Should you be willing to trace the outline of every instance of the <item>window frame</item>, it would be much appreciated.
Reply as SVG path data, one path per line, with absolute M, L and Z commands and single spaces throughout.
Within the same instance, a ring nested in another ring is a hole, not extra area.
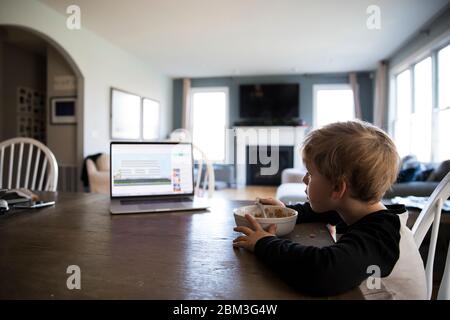
M 192 135 L 192 144 L 193 142 L 193 130 L 194 122 L 193 124 L 194 112 L 194 107 L 193 100 L 196 93 L 221 92 L 225 93 L 225 114 L 224 150 L 224 159 L 219 161 L 210 159 L 213 163 L 222 164 L 230 163 L 230 143 L 228 135 L 226 134 L 226 130 L 228 129 L 230 124 L 229 121 L 230 102 L 229 93 L 230 89 L 226 86 L 213 86 L 209 87 L 191 87 L 189 94 L 189 117 L 188 121 L 189 125 L 189 131 Z M 194 159 L 195 161 L 198 159 Z

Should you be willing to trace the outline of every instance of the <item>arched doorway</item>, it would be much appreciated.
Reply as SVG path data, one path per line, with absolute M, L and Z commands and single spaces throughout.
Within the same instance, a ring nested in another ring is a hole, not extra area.
M 27 27 L 12 25 L 0 25 L 0 111 L 3 115 L 0 120 L 0 141 L 16 136 L 28 136 L 44 142 L 53 152 L 58 160 L 59 172 L 58 191 L 81 191 L 80 172 L 83 159 L 83 122 L 84 80 L 82 72 L 69 53 L 56 42 L 45 34 Z M 63 101 L 71 101 L 64 105 Z

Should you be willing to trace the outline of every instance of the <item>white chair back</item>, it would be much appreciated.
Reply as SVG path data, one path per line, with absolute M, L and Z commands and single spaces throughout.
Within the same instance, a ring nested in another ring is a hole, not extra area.
M 206 190 L 206 186 L 208 187 L 207 194 L 208 194 L 208 198 L 212 198 L 215 188 L 215 180 L 214 169 L 212 164 L 207 158 L 205 154 L 197 146 L 193 145 L 194 150 L 197 150 L 202 157 L 198 161 L 198 171 L 196 179 L 195 188 L 195 194 L 198 196 L 205 196 Z M 204 163 L 206 167 L 205 173 L 203 179 L 203 183 L 202 180 L 203 167 Z M 200 188 L 203 184 L 203 188 L 201 190 Z
M 194 189 L 197 196 L 203 197 L 207 194 L 208 198 L 211 198 L 213 196 L 215 188 L 215 180 L 214 169 L 212 164 L 207 157 L 203 151 L 193 144 L 194 153 L 196 150 L 201 157 L 197 162 L 198 166 L 198 172 L 195 178 L 195 185 Z M 191 133 L 188 130 L 179 128 L 173 131 L 170 136 L 170 141 L 183 142 L 188 142 L 192 143 Z M 203 165 L 207 166 L 206 167 L 205 174 L 203 175 Z M 204 179 L 202 181 L 202 174 Z M 208 188 L 206 191 L 206 187 Z
M 433 267 L 440 221 L 443 202 L 447 200 L 450 196 L 450 171 L 439 184 L 430 196 L 426 205 L 420 213 L 412 229 L 415 241 L 418 248 L 422 245 L 423 240 L 431 226 L 432 225 L 431 237 L 428 252 L 427 262 L 425 271 L 426 273 L 427 288 L 428 298 L 431 299 L 433 284 Z M 448 291 L 449 282 L 447 279 L 447 293 Z M 440 286 L 445 285 L 443 280 Z M 446 266 L 447 274 L 448 272 L 448 266 Z M 449 264 L 447 260 L 447 265 Z
M 14 189 L 21 188 L 26 188 L 38 191 L 56 191 L 58 178 L 58 165 L 55 157 L 48 147 L 36 140 L 29 138 L 20 137 L 7 140 L 0 143 L 0 188 Z

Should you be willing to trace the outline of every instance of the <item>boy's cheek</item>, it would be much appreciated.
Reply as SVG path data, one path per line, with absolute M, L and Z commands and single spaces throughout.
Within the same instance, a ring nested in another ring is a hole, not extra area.
M 319 213 L 325 212 L 331 210 L 329 205 L 327 205 L 327 203 L 320 202 L 320 203 L 314 201 L 314 199 L 308 198 L 308 200 L 310 204 L 311 208 L 314 212 Z
M 321 214 L 319 213 L 324 212 L 327 210 L 325 210 L 319 206 L 315 205 L 311 202 L 310 203 L 311 209 L 316 213 Z

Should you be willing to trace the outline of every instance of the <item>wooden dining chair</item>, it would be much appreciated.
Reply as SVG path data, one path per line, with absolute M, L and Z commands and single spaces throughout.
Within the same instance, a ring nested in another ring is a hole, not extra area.
M 439 184 L 428 199 L 427 203 L 420 213 L 413 226 L 412 231 L 417 247 L 420 247 L 430 227 L 432 227 L 427 259 L 426 268 L 425 267 L 427 286 L 427 291 L 428 299 L 431 299 L 433 286 L 433 268 L 438 235 L 442 208 L 443 203 L 450 197 L 450 171 Z M 441 282 L 441 287 L 439 291 L 442 292 L 441 296 L 444 296 L 446 292 L 448 297 L 450 288 L 449 271 L 449 253 L 447 257 L 445 276 Z
M 27 188 L 31 190 L 42 191 L 56 191 L 58 178 L 58 165 L 55 157 L 49 148 L 42 143 L 36 140 L 29 138 L 19 137 L 0 142 L 0 188 L 14 189 L 21 188 Z

